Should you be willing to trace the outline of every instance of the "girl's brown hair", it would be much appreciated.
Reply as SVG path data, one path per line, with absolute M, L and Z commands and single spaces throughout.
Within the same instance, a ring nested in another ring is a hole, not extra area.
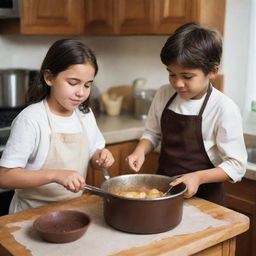
M 67 69 L 72 65 L 79 64 L 90 63 L 94 67 L 96 76 L 98 70 L 98 66 L 96 58 L 94 54 L 90 48 L 80 41 L 71 39 L 62 39 L 55 42 L 49 49 L 45 57 L 41 66 L 40 71 L 38 76 L 30 87 L 27 93 L 26 100 L 28 104 L 36 103 L 42 100 L 47 97 L 50 93 L 50 87 L 46 83 L 44 79 L 44 71 L 49 70 L 53 76 L 57 76 L 61 72 Z M 79 105 L 80 110 L 85 113 L 89 112 L 89 98 Z

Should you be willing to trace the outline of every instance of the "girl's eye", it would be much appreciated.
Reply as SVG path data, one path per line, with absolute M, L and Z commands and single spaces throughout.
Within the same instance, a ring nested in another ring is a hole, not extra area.
M 193 78 L 191 77 L 193 76 L 184 76 L 184 79 L 188 80 Z
M 88 83 L 84 85 L 86 89 L 87 88 L 90 88 L 92 86 L 92 82 Z
M 169 74 L 169 77 L 175 77 L 177 75 L 171 74 Z
M 78 82 L 76 81 L 68 81 L 68 83 L 72 86 L 74 86 L 78 84 Z

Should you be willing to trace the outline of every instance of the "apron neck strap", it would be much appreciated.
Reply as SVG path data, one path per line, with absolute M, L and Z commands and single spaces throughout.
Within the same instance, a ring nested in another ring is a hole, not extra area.
M 168 107 L 172 102 L 176 96 L 177 94 L 177 92 L 175 92 L 170 99 L 169 99 L 164 108 L 164 110 L 168 108 Z
M 75 112 L 79 120 L 83 131 L 85 131 L 85 127 L 84 127 L 80 112 L 78 108 L 77 109 L 76 107 Z
M 46 99 L 44 99 L 43 102 L 47 113 L 47 117 L 49 122 L 50 130 L 51 128 L 52 132 L 55 132 L 54 127 L 53 121 L 51 117 L 51 112 L 48 104 Z M 85 130 L 80 114 L 78 109 L 75 109 L 75 112 L 79 120 L 83 131 Z
M 199 116 L 202 116 L 203 113 L 207 103 L 212 91 L 212 85 L 210 82 L 207 90 L 207 94 L 205 98 L 202 106 L 199 113 Z M 177 94 L 177 93 L 176 91 L 168 101 L 164 109 L 168 108 L 168 107 L 172 102 L 176 96 Z
M 205 108 L 210 96 L 212 91 L 212 86 L 210 82 L 208 88 L 207 93 L 202 106 L 200 110 L 199 115 L 201 117 L 203 113 Z
M 43 101 L 46 111 L 49 124 L 51 130 L 54 131 L 54 128 L 53 121 L 52 121 L 50 109 L 46 99 L 43 100 Z

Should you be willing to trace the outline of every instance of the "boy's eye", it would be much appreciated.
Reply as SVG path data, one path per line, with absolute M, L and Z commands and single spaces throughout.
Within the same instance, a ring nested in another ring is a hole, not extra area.
M 188 80 L 192 78 L 192 76 L 184 76 L 184 79 Z
M 175 77 L 177 75 L 171 74 L 169 74 L 169 77 Z

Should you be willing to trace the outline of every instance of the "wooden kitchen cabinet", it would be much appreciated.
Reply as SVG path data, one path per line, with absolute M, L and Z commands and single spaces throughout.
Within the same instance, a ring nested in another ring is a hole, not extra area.
M 128 155 L 132 153 L 135 148 L 137 144 L 137 141 L 131 141 L 127 142 L 110 145 L 106 146 L 111 152 L 113 155 L 115 159 L 115 163 L 108 169 L 109 172 L 111 177 L 126 174 L 134 174 L 134 172 L 132 171 L 127 171 L 125 167 L 125 159 Z M 152 153 L 146 156 L 146 159 L 141 169 L 140 173 L 155 173 L 157 169 L 158 163 L 159 154 L 155 152 L 152 152 Z M 103 182 L 104 182 L 104 178 L 102 172 L 98 170 L 95 170 L 90 167 L 88 168 L 87 179 L 87 183 L 95 186 L 100 187 Z
M 256 181 L 244 178 L 242 181 L 234 184 L 230 183 L 229 182 L 225 183 L 225 191 L 227 207 L 246 215 L 250 218 L 250 226 L 249 230 L 242 234 L 237 237 L 237 243 L 236 256 L 256 256 L 256 242 L 255 244 L 256 238 Z
M 153 32 L 152 28 L 154 25 L 154 5 L 152 4 L 152 0 L 85 0 L 85 34 L 103 34 L 101 35 L 110 34 L 149 34 Z
M 117 18 L 118 34 L 149 34 L 154 32 L 154 3 L 150 0 L 118 0 L 117 3 Z
M 51 35 L 73 35 L 80 34 L 103 35 L 144 35 L 171 34 L 176 28 L 185 23 L 195 21 L 212 28 L 218 29 L 223 34 L 225 10 L 225 0 L 54 0 L 21 0 L 21 19 L 1 21 L 0 26 L 0 33 L 13 33 Z
M 129 34 L 171 34 L 176 28 L 185 23 L 195 21 L 216 29 L 223 33 L 225 10 L 225 0 L 85 0 L 85 34 L 93 34 L 97 35 L 114 34 L 118 35 Z
M 169 34 L 182 24 L 193 21 L 198 22 L 208 27 L 213 28 L 219 30 L 223 35 L 224 28 L 225 6 L 225 0 L 155 0 L 155 24 L 156 22 L 155 31 L 156 34 Z
M 39 35 L 69 35 L 84 34 L 84 0 L 20 0 L 21 13 L 20 18 L 12 19 L 4 19 L 0 21 L 0 34 L 16 34 Z
M 155 1 L 155 32 L 158 34 L 169 34 L 174 31 L 175 31 L 177 27 L 188 22 L 195 21 L 199 21 L 199 17 L 194 13 L 193 14 L 193 9 L 197 8 L 199 12 L 200 10 L 200 6 L 198 9 L 199 1 L 183 0 L 171 0 L 163 1 L 165 0 L 161 0 L 159 1 Z M 201 1 L 204 2 L 206 1 Z
M 103 35 L 108 34 L 115 34 L 116 32 L 115 13 L 115 3 L 114 5 L 115 0 L 86 0 L 85 3 L 85 15 L 84 13 L 85 19 L 85 34 L 94 34 L 98 35 L 99 34 Z
M 21 27 L 21 33 L 24 34 L 76 34 L 82 34 L 84 27 L 84 0 L 26 0 L 22 0 Z

